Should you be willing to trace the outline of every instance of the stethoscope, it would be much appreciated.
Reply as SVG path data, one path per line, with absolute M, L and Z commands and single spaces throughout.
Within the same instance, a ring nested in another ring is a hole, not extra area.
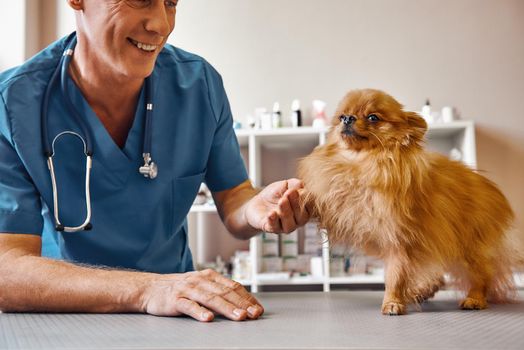
M 74 232 L 92 229 L 91 218 L 90 175 L 92 165 L 93 149 L 90 134 L 82 118 L 70 100 L 67 84 L 68 69 L 77 41 L 75 36 L 66 48 L 55 70 L 52 75 L 45 92 L 41 110 L 42 140 L 44 152 L 50 174 L 52 184 L 55 227 L 57 231 Z M 55 154 L 55 143 L 62 135 L 71 135 L 79 138 L 83 144 L 83 151 L 86 157 L 85 196 L 86 207 L 87 211 L 85 220 L 81 225 L 73 227 L 64 226 L 59 218 L 58 194 L 55 174 L 54 170 L 53 157 Z M 61 89 L 67 108 L 76 120 L 84 137 L 73 131 L 64 131 L 56 135 L 50 144 L 48 136 L 48 109 L 50 94 L 53 86 L 58 78 L 60 72 L 60 79 Z M 158 168 L 151 156 L 151 143 L 152 135 L 151 124 L 153 112 L 152 93 L 152 86 L 151 77 L 145 78 L 145 94 L 146 106 L 145 129 L 143 145 L 143 153 L 144 165 L 139 168 L 139 173 L 145 177 L 151 179 L 157 178 L 158 172 Z

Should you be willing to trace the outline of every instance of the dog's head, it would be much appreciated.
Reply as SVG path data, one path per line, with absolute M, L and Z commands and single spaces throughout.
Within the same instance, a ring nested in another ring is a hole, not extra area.
M 337 140 L 349 149 L 357 151 L 376 149 L 391 149 L 401 147 L 408 147 L 419 146 L 427 129 L 427 123 L 417 113 L 404 111 L 402 105 L 389 95 L 379 90 L 365 89 L 350 91 L 342 100 L 332 121 L 333 129 L 332 133 Z

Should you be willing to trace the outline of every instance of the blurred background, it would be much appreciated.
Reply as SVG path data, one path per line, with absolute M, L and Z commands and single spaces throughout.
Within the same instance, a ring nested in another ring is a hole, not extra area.
M 462 119 L 475 121 L 478 168 L 488 177 L 498 184 L 509 199 L 517 215 L 517 228 L 524 232 L 524 0 L 323 0 L 179 0 L 176 27 L 169 40 L 171 44 L 203 56 L 222 74 L 235 118 L 244 124 L 257 107 L 270 108 L 278 100 L 286 118 L 293 99 L 300 99 L 307 119 L 314 99 L 325 100 L 329 117 L 344 93 L 351 89 L 369 87 L 385 90 L 411 110 L 419 111 L 428 98 L 436 111 L 447 105 L 455 107 Z M 0 0 L 0 37 L 3 45 L 0 51 L 0 70 L 18 65 L 56 39 L 74 30 L 74 14 L 64 0 Z

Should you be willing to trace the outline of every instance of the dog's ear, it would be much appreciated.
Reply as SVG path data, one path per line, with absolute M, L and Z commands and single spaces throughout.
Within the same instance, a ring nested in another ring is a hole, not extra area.
M 422 140 L 425 133 L 426 133 L 428 126 L 426 122 L 421 116 L 414 112 L 404 112 L 405 115 L 409 126 L 412 131 L 410 134 L 417 139 Z

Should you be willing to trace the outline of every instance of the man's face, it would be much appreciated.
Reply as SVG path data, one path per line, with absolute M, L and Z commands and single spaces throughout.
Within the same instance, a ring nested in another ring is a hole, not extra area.
M 111 74 L 122 75 L 128 78 L 144 78 L 150 75 L 154 67 L 155 60 L 173 29 L 175 24 L 176 7 L 178 0 L 84 0 L 84 9 L 80 15 L 79 34 L 86 42 L 87 58 L 93 61 L 102 72 Z

